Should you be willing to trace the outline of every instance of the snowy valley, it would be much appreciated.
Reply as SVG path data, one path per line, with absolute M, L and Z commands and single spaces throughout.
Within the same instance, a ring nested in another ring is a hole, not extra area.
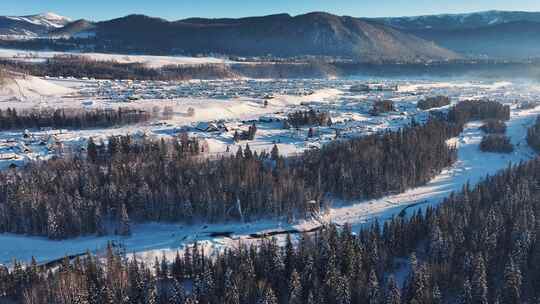
M 0 9 L 0 304 L 511 304 L 540 303 L 540 13 L 534 1 L 477 3 L 409 1 L 244 1 L 93 1 L 3 0 Z
M 322 80 L 252 80 L 248 79 L 203 81 L 176 83 L 144 81 L 109 81 L 86 79 L 39 78 L 27 76 L 22 78 L 16 77 L 3 86 L 2 107 L 16 110 L 77 108 L 86 109 L 116 109 L 122 107 L 160 113 L 167 109 L 167 117 L 160 115 L 145 123 L 114 128 L 80 129 L 9 130 L 0 133 L 1 166 L 6 169 L 12 165 L 21 166 L 30 161 L 49 159 L 53 156 L 86 147 L 89 137 L 96 141 L 105 140 L 110 136 L 129 134 L 154 138 L 174 138 L 182 133 L 199 138 L 207 145 L 204 157 L 215 158 L 223 154 L 232 154 L 247 144 L 256 152 L 270 151 L 275 144 L 283 155 L 295 155 L 307 149 L 313 149 L 337 139 L 341 140 L 403 127 L 413 120 L 420 122 L 425 121 L 429 112 L 417 108 L 417 102 L 427 97 L 443 95 L 450 97 L 452 104 L 471 99 L 491 99 L 510 106 L 512 111 L 507 131 L 516 150 L 509 154 L 486 153 L 479 150 L 482 134 L 480 121 L 468 123 L 464 132 L 449 142 L 458 147 L 458 161 L 425 185 L 402 193 L 366 201 L 334 201 L 328 210 L 311 219 L 296 219 L 291 222 L 284 219 L 270 219 L 245 222 L 174 224 L 155 223 L 133 224 L 131 236 L 87 236 L 58 241 L 37 237 L 0 233 L 0 263 L 9 265 L 14 257 L 27 262 L 33 256 L 41 263 L 59 259 L 66 255 L 78 255 L 87 251 L 102 254 L 108 242 L 112 241 L 129 253 L 150 261 L 164 254 L 169 258 L 195 242 L 203 245 L 208 253 L 234 247 L 240 242 L 258 241 L 257 235 L 282 231 L 308 231 L 329 223 L 340 225 L 351 224 L 354 232 L 375 220 L 383 221 L 398 215 L 410 214 L 416 210 L 435 205 L 452 192 L 459 191 L 468 182 L 474 185 L 487 175 L 533 157 L 534 153 L 525 141 L 526 131 L 540 113 L 540 108 L 522 109 L 521 104 L 537 101 L 540 97 L 540 86 L 531 82 L 499 82 L 465 79 L 371 79 L 357 78 Z M 327 125 L 312 125 L 295 128 L 284 126 L 288 114 L 301 110 L 310 110 L 329 113 L 332 123 Z M 396 110 L 376 116 L 370 113 L 373 103 L 381 99 L 394 101 Z M 253 140 L 234 141 L 234 132 L 246 130 L 256 124 L 257 132 Z M 387 88 L 359 92 L 350 88 L 366 83 L 371 88 Z M 278 239 L 284 241 L 285 234 L 278 235 Z

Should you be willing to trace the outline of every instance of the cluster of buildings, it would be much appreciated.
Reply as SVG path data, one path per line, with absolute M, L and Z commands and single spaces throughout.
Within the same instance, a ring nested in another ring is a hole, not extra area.
M 25 160 L 36 159 L 49 155 L 59 155 L 67 152 L 72 147 L 68 146 L 64 146 L 62 137 L 67 135 L 66 130 L 55 130 L 48 128 L 44 128 L 36 132 L 31 132 L 27 130 L 17 135 L 10 134 L 10 136 L 2 139 L 0 139 L 0 166 L 7 163 L 10 166 L 17 166 L 24 162 Z
M 180 82 L 148 81 L 116 80 L 112 81 L 108 80 L 97 81 L 85 83 L 80 92 L 81 97 L 128 102 L 137 100 L 152 99 L 198 98 L 225 99 L 232 99 L 241 97 L 245 97 L 259 99 L 271 99 L 277 95 L 302 96 L 308 96 L 312 94 L 317 90 L 328 87 L 328 83 L 316 81 L 290 80 L 274 80 L 270 81 L 248 80 L 223 80 L 215 81 L 209 80 Z M 337 82 L 331 86 L 339 87 L 341 85 Z

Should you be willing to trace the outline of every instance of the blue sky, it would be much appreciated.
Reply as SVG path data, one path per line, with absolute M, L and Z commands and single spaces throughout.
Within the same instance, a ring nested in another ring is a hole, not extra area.
M 457 13 L 488 10 L 513 10 L 540 11 L 540 0 L 390 0 L 0 0 L 0 15 L 21 15 L 34 14 L 40 12 L 53 12 L 76 19 L 81 18 L 98 21 L 122 16 L 133 13 L 140 13 L 172 20 L 195 16 L 202 17 L 236 17 L 271 14 L 285 12 L 294 15 L 312 11 L 325 11 L 340 15 L 347 15 L 359 17 L 417 15 L 439 13 Z

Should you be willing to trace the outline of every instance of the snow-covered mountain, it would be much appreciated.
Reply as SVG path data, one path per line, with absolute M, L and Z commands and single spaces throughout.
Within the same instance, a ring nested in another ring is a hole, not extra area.
M 503 59 L 523 59 L 540 56 L 540 12 L 506 11 L 493 10 L 473 13 L 377 18 L 358 18 L 317 12 L 296 16 L 285 14 L 234 19 L 214 19 L 194 18 L 172 21 L 140 15 L 134 15 L 98 22 L 83 20 L 72 21 L 68 18 L 51 13 L 20 17 L 12 16 L 0 17 L 0 40 L 13 40 L 3 44 L 13 48 L 24 48 L 29 45 L 27 39 L 39 37 L 53 38 L 58 41 L 45 40 L 33 43 L 41 48 L 67 47 L 67 43 L 63 38 L 77 38 L 69 47 L 78 50 L 98 49 L 109 52 L 172 54 L 179 52 L 188 54 L 215 53 L 245 56 L 260 56 L 270 54 L 283 57 L 313 55 L 352 58 L 368 61 L 393 61 L 442 60 L 467 57 Z
M 343 16 L 338 16 L 322 12 L 314 12 L 296 16 L 282 14 L 234 19 L 215 19 L 193 18 L 170 22 L 166 20 L 142 15 L 132 15 L 111 20 L 93 23 L 83 20 L 71 23 L 62 28 L 51 31 L 50 36 L 56 38 L 72 37 L 77 38 L 92 37 L 91 41 L 80 40 L 76 42 L 81 46 L 87 43 L 94 47 L 112 52 L 137 52 L 173 54 L 177 49 L 189 54 L 212 53 L 227 54 L 243 56 L 263 56 L 269 54 L 282 57 L 306 56 L 329 56 L 349 58 L 370 62 L 387 61 L 442 60 L 457 58 L 456 54 L 410 34 L 402 32 L 375 21 Z
M 506 11 L 492 10 L 488 11 L 460 14 L 449 14 L 429 15 L 406 17 L 394 17 L 376 18 L 376 20 L 381 21 L 391 26 L 404 30 L 412 31 L 425 29 L 436 30 L 451 30 L 477 28 L 515 22 L 540 22 L 540 12 Z
M 523 59 L 540 56 L 540 12 L 498 11 L 485 11 L 476 13 L 432 15 L 411 17 L 381 18 L 375 19 L 392 27 L 427 40 L 466 56 L 499 59 Z
M 63 27 L 71 21 L 70 18 L 62 16 L 50 12 L 35 15 L 23 16 L 0 16 L 0 38 L 7 39 L 25 39 L 46 36 L 51 30 Z

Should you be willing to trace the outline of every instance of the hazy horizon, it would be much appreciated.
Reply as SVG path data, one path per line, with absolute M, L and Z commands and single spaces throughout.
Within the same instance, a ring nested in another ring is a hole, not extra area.
M 380 1 L 368 0 L 361 3 L 345 0 L 338 0 L 330 2 L 321 0 L 302 0 L 293 2 L 282 0 L 278 0 L 267 3 L 239 0 L 226 2 L 215 0 L 183 1 L 157 0 L 150 2 L 140 0 L 128 1 L 114 1 L 96 0 L 89 3 L 85 3 L 61 0 L 26 0 L 22 3 L 14 0 L 4 0 L 0 11 L 0 15 L 20 16 L 51 12 L 74 19 L 86 19 L 94 21 L 98 21 L 121 17 L 131 14 L 140 14 L 172 20 L 177 20 L 192 17 L 217 18 L 236 18 L 284 13 L 296 15 L 317 11 L 322 11 L 338 15 L 346 15 L 358 17 L 389 17 L 412 16 L 439 14 L 451 14 L 470 13 L 495 10 L 504 11 L 526 11 L 533 12 L 540 11 L 540 2 L 526 0 L 510 3 L 503 1 L 487 1 L 483 0 L 471 2 L 462 0 L 454 1 L 440 1 L 436 3 L 420 0 L 406 1 L 378 0 Z

